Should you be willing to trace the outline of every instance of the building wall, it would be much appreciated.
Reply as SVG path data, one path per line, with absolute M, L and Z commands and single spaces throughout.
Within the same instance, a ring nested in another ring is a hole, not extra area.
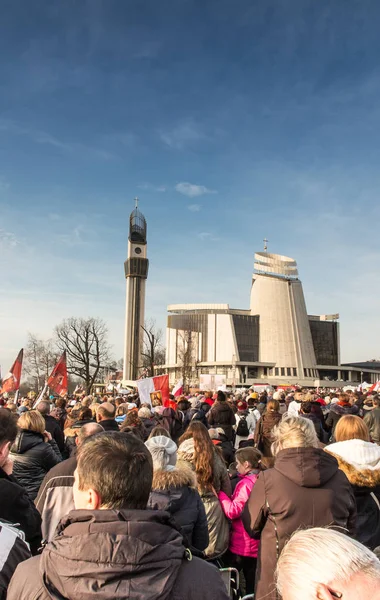
M 339 365 L 339 340 L 338 323 L 330 321 L 322 321 L 311 319 L 309 321 L 313 343 L 317 364 L 331 366 Z

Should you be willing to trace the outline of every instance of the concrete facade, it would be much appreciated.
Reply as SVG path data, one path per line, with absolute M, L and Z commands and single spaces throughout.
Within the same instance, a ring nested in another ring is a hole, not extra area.
M 181 350 L 185 338 L 192 347 L 189 383 L 197 385 L 201 374 L 224 375 L 228 385 L 261 383 L 331 386 L 333 381 L 342 386 L 358 377 L 354 367 L 340 366 L 339 333 L 338 314 L 308 316 L 302 285 L 299 279 L 296 261 L 286 256 L 257 252 L 255 258 L 249 310 L 231 309 L 228 304 L 188 304 L 168 306 L 167 347 L 166 366 L 172 384 L 181 377 L 183 367 Z

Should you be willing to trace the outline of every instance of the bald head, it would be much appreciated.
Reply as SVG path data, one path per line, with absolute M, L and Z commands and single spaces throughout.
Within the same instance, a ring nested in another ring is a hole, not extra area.
M 100 422 L 104 420 L 114 419 L 115 417 L 116 409 L 114 405 L 108 402 L 105 402 L 100 405 L 97 411 L 97 421 Z
M 37 406 L 37 410 L 44 416 L 45 416 L 49 415 L 50 411 L 50 403 L 46 401 L 41 401 Z
M 79 429 L 79 432 L 76 438 L 76 445 L 79 446 L 82 444 L 85 439 L 89 437 L 98 433 L 104 432 L 104 429 L 100 424 L 96 423 L 88 423 L 84 425 Z

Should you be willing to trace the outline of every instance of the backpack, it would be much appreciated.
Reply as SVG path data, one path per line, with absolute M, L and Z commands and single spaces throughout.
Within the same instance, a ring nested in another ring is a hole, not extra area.
M 239 420 L 239 421 L 236 432 L 237 436 L 242 437 L 248 437 L 249 433 L 249 429 L 246 416 L 242 415 Z

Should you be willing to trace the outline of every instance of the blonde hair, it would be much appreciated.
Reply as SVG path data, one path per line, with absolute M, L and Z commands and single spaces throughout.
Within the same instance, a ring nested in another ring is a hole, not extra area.
M 273 439 L 272 450 L 273 455 L 276 456 L 282 449 L 293 448 L 318 447 L 318 438 L 313 423 L 309 420 L 302 417 L 288 417 L 283 417 L 282 421 L 272 430 L 272 435 Z
M 340 418 L 336 426 L 335 430 L 334 435 L 336 442 L 341 442 L 353 439 L 357 439 L 370 442 L 370 436 L 368 428 L 366 424 L 360 417 L 352 415 L 345 415 Z
M 380 562 L 374 553 L 358 542 L 346 535 L 332 529 L 313 528 L 305 530 L 297 531 L 291 538 L 283 550 L 278 561 L 276 573 L 277 589 L 281 596 L 291 589 L 291 600 L 302 600 L 306 598 L 316 597 L 317 586 L 321 584 L 327 586 L 335 582 L 346 582 L 359 573 L 363 574 L 375 581 L 380 579 Z
M 45 421 L 40 412 L 36 410 L 32 410 L 27 412 L 22 413 L 18 420 L 18 427 L 25 430 L 29 430 L 38 433 L 43 434 L 46 428 Z

